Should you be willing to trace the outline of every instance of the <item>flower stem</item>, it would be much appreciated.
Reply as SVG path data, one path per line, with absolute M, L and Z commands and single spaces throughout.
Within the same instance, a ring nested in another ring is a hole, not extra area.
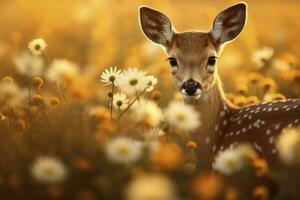
M 199 164 L 198 160 L 199 161 L 197 158 L 197 154 L 195 150 L 196 149 L 191 149 L 191 158 L 193 162 L 194 160 L 194 162 Z M 187 141 L 193 140 L 192 139 L 189 133 L 186 134 Z
M 113 81 L 112 83 L 111 96 L 110 111 L 110 116 L 112 122 L 113 120 L 113 101 L 114 93 L 115 85 Z
M 42 54 L 41 54 L 44 59 L 46 67 L 44 68 L 48 68 L 50 64 L 50 62 L 47 56 L 43 51 Z
M 148 87 L 146 87 L 143 91 L 138 94 L 134 99 L 121 113 L 116 119 L 114 122 L 114 124 L 125 114 L 134 103 L 138 100 L 140 96 L 144 94 Z
M 59 84 L 56 84 L 58 92 L 59 95 L 64 105 L 67 106 L 67 103 L 64 96 L 60 86 Z

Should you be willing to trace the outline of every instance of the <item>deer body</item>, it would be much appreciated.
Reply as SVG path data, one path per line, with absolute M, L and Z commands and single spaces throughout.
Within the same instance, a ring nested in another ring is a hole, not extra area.
M 286 127 L 291 127 L 299 124 L 300 120 L 300 100 L 295 100 L 279 101 L 274 101 L 257 104 L 238 109 L 234 109 L 230 108 L 225 116 L 219 125 L 219 129 L 215 129 L 219 134 L 219 139 L 216 145 L 215 151 L 222 150 L 228 147 L 233 147 L 241 142 L 247 142 L 253 145 L 256 150 L 265 158 L 270 161 L 274 160 L 276 154 L 276 150 L 274 146 L 276 136 Z
M 262 103 L 249 106 L 242 108 L 237 108 L 226 101 L 223 92 L 217 71 L 216 61 L 226 43 L 236 38 L 242 30 L 246 22 L 246 3 L 239 3 L 226 9 L 217 15 L 210 32 L 191 31 L 187 32 L 177 33 L 173 27 L 169 19 L 163 14 L 155 10 L 145 7 L 140 7 L 140 17 L 141 27 L 146 36 L 153 42 L 162 45 L 169 57 L 174 82 L 177 88 L 182 94 L 186 103 L 193 105 L 200 112 L 202 119 L 202 125 L 198 130 L 193 133 L 193 139 L 199 144 L 199 156 L 212 157 L 218 152 L 228 148 L 232 148 L 242 142 L 247 142 L 253 145 L 256 150 L 264 156 L 267 160 L 272 161 L 276 155 L 276 151 L 274 147 L 275 137 L 280 133 L 283 128 L 298 125 L 300 121 L 300 100 L 292 100 Z
M 202 150 L 199 150 L 199 156 L 207 155 L 213 158 L 218 152 L 228 148 L 233 148 L 242 143 L 250 143 L 257 151 L 260 154 L 270 162 L 274 162 L 277 158 L 275 146 L 275 139 L 277 135 L 281 133 L 282 129 L 289 127 L 300 125 L 300 99 L 292 99 L 280 101 L 271 101 L 252 105 L 241 108 L 238 108 L 232 105 L 225 99 L 221 88 L 217 87 L 214 94 L 200 104 L 192 104 L 200 113 L 204 114 L 203 124 L 201 128 L 193 133 L 193 137 L 198 143 Z

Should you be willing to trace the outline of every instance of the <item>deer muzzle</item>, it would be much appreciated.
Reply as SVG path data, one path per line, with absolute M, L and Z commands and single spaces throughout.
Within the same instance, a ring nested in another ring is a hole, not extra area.
M 188 79 L 188 80 L 184 82 L 182 86 L 181 91 L 183 95 L 183 96 L 188 97 L 195 97 L 199 98 L 201 96 L 202 88 L 201 84 L 198 82 L 192 79 Z

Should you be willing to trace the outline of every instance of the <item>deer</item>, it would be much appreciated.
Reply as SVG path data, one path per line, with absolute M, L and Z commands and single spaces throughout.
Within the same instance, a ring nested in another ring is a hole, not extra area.
M 168 17 L 162 13 L 147 6 L 141 6 L 139 9 L 139 17 L 140 27 L 145 36 L 152 42 L 162 46 L 168 57 L 172 75 L 176 88 L 183 96 L 184 102 L 194 107 L 201 114 L 202 125 L 195 132 L 191 133 L 192 137 L 198 145 L 197 156 L 200 157 L 206 156 L 212 159 L 219 152 L 229 148 L 233 148 L 242 143 L 250 143 L 257 152 L 269 162 L 272 162 L 278 158 L 275 146 L 275 138 L 284 128 L 299 125 L 300 119 L 300 100 L 296 99 L 281 100 L 258 103 L 242 107 L 235 106 L 228 101 L 225 96 L 222 87 L 222 83 L 218 74 L 217 65 L 217 61 L 225 45 L 237 38 L 242 31 L 246 23 L 247 15 L 247 3 L 240 2 L 225 9 L 217 15 L 209 32 L 203 32 L 195 30 L 183 32 L 177 32 Z

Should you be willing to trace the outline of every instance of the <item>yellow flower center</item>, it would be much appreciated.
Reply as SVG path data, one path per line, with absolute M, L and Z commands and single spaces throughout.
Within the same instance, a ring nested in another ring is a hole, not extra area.
M 119 99 L 116 103 L 116 104 L 118 107 L 122 106 L 123 102 L 120 100 Z
M 132 86 L 136 85 L 138 82 L 138 80 L 137 79 L 133 79 L 129 81 L 129 84 Z
M 176 117 L 177 120 L 183 122 L 181 121 L 185 121 L 186 117 L 183 113 L 178 113 Z
M 122 146 L 118 148 L 118 153 L 121 155 L 127 155 L 129 152 L 128 148 L 124 146 Z
M 114 77 L 116 76 L 110 76 L 109 79 L 110 82 L 114 82 L 116 78 Z
M 40 44 L 36 44 L 34 47 L 35 50 L 39 51 L 41 48 Z
M 226 161 L 226 165 L 231 168 L 234 168 L 236 165 L 236 163 L 234 159 L 229 159 Z
M 48 167 L 44 169 L 44 171 L 45 175 L 49 176 L 53 176 L 55 174 L 55 170 L 51 167 Z

